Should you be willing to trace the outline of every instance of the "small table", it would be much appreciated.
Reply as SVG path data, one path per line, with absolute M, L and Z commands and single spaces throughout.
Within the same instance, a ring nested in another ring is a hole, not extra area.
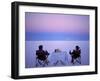
M 68 56 L 67 52 L 54 52 L 49 55 L 48 60 L 49 60 L 51 65 L 55 66 L 66 65 L 68 61 Z

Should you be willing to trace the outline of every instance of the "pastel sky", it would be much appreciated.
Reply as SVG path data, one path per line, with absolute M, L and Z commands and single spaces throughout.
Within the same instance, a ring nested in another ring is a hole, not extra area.
M 90 39 L 89 38 L 89 16 L 87 15 L 82 15 L 66 14 L 61 14 L 45 13 L 39 13 L 29 12 L 25 12 L 25 28 L 26 36 L 26 40 L 40 40 L 38 39 L 42 40 L 45 39 L 43 40 L 47 39 L 48 41 L 48 36 L 51 36 L 51 39 L 58 40 L 62 39 L 63 41 L 66 37 L 66 41 L 68 39 L 70 39 L 74 40 L 76 36 L 76 39 L 79 40 L 80 38 L 86 40 Z M 44 38 L 42 38 L 41 39 L 41 35 L 42 33 L 42 37 L 44 36 Z M 57 37 L 57 33 L 58 34 L 60 38 Z M 71 36 L 72 38 L 69 37 Z

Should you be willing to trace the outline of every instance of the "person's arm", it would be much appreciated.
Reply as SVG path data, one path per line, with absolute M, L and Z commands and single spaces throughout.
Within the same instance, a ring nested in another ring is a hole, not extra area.
M 49 55 L 48 51 L 45 51 L 46 55 L 48 56 Z

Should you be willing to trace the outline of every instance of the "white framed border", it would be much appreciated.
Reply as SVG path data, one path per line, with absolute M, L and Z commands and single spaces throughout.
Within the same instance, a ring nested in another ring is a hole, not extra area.
M 37 75 L 48 74 L 52 74 L 67 73 L 71 73 L 82 72 L 86 72 L 95 71 L 95 10 L 82 9 L 64 8 L 47 7 L 34 6 L 30 6 L 20 5 L 19 8 L 19 74 L 20 76 L 29 75 Z M 44 68 L 32 68 L 26 69 L 25 66 L 25 12 L 34 12 L 49 13 L 54 13 L 69 14 L 76 14 L 85 15 L 89 15 L 90 17 L 90 33 L 89 31 L 90 37 L 90 45 L 89 43 L 90 47 L 89 45 L 90 49 L 90 65 L 86 66 L 74 66 L 74 68 L 72 67 L 60 67 Z

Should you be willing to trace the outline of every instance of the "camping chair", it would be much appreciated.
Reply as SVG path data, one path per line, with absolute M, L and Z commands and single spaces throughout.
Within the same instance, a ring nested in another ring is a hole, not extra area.
M 74 50 L 73 52 L 70 52 L 70 54 L 73 60 L 71 61 L 73 64 L 77 63 L 81 64 L 81 53 Z
M 81 56 L 80 56 L 76 58 L 74 58 L 74 64 L 78 63 L 81 64 Z
M 45 53 L 40 53 L 36 55 L 36 67 L 40 66 L 45 67 L 47 64 L 48 66 L 49 60 L 48 62 L 48 57 L 49 53 L 47 52 L 43 52 Z

